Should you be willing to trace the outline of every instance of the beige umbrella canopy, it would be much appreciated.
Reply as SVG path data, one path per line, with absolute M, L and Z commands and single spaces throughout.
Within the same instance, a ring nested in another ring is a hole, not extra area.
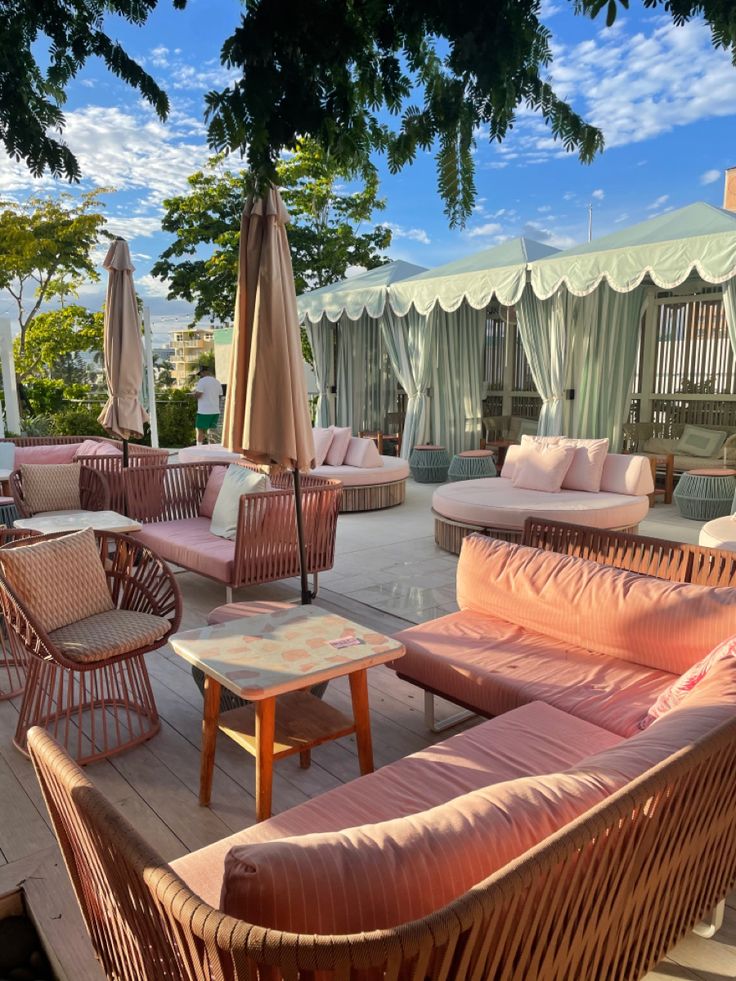
M 143 374 L 143 351 L 140 328 L 140 321 L 132 275 L 134 269 L 127 242 L 119 237 L 111 243 L 103 265 L 109 271 L 104 322 L 104 361 L 109 398 L 97 421 L 110 433 L 125 440 L 143 435 L 144 423 L 150 419 L 139 400 Z
M 314 466 L 314 447 L 302 358 L 300 331 L 292 266 L 285 226 L 289 218 L 277 188 L 271 186 L 262 198 L 250 198 L 244 210 L 241 223 L 238 277 L 231 360 L 223 427 L 223 446 L 241 453 L 250 461 L 270 468 L 293 470 L 297 534 L 302 570 L 302 602 L 309 603 L 301 514 L 299 473 Z

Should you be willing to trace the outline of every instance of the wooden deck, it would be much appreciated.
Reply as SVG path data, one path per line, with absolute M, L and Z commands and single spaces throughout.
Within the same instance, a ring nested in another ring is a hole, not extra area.
M 169 861 L 255 822 L 254 760 L 228 739 L 219 737 L 211 808 L 200 808 L 197 801 L 202 702 L 187 665 L 168 648 L 147 657 L 162 724 L 161 732 L 145 745 L 111 760 L 88 766 L 86 772 L 146 839 Z M 18 704 L 0 701 L 0 897 L 22 881 L 40 929 L 56 953 L 59 976 L 74 981 L 97 981 L 101 978 L 69 888 L 30 762 L 11 746 Z M 384 765 L 445 737 L 429 734 L 424 727 L 422 694 L 383 667 L 369 673 L 375 764 Z M 311 769 L 300 770 L 297 757 L 277 763 L 274 776 L 274 814 L 356 777 L 359 772 L 354 736 L 314 749 Z M 650 979 L 720 979 L 736 976 L 736 900 L 733 896 L 723 929 L 710 941 L 693 936 L 682 941 Z M 407 625 L 405 621 L 324 589 L 318 604 L 388 634 Z M 184 628 L 203 624 L 207 612 L 224 601 L 221 588 L 184 573 L 179 577 L 185 600 Z M 330 684 L 327 700 L 350 714 L 349 684 L 345 678 Z M 279 585 L 242 593 L 253 598 L 285 598 L 295 596 L 289 586 Z

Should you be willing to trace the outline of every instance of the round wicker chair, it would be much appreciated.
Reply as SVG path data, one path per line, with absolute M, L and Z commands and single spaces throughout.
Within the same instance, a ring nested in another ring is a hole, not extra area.
M 79 485 L 81 509 L 89 511 L 101 511 L 110 509 L 110 493 L 107 477 L 101 471 L 82 464 L 80 468 Z M 20 469 L 15 471 L 10 475 L 9 482 L 10 491 L 19 515 L 22 519 L 32 517 L 34 513 L 29 507 L 23 492 L 23 483 Z
M 96 654 L 94 660 L 70 659 L 42 628 L 32 610 L 25 605 L 4 576 L 0 573 L 0 601 L 14 658 L 26 664 L 26 682 L 14 740 L 16 747 L 27 754 L 26 737 L 31 726 L 42 726 L 55 736 L 79 763 L 90 763 L 136 746 L 156 734 L 161 726 L 143 655 L 164 645 L 181 620 L 181 593 L 171 570 L 154 552 L 128 536 L 107 532 L 94 532 L 114 609 L 148 614 L 168 620 L 166 632 L 155 641 L 121 653 L 115 653 L 116 634 L 110 636 L 110 654 Z M 23 547 L 34 542 L 63 536 L 56 535 L 8 542 L 3 549 Z

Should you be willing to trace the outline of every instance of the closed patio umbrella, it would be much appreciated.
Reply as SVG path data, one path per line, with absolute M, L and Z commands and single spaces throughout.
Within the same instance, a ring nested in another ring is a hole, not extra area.
M 97 420 L 110 434 L 123 440 L 123 466 L 128 465 L 128 438 L 143 436 L 144 424 L 149 418 L 139 399 L 143 375 L 143 350 L 138 309 L 132 275 L 134 271 L 127 242 L 118 237 L 111 243 L 103 265 L 109 272 L 104 321 L 104 365 L 109 397 Z
M 263 197 L 248 199 L 241 221 L 238 276 L 231 360 L 223 427 L 223 446 L 241 453 L 250 461 L 268 468 L 293 471 L 297 539 L 300 557 L 302 603 L 309 603 L 312 598 L 308 588 L 302 519 L 299 475 L 314 465 L 314 447 L 304 374 L 294 280 L 286 229 L 289 218 L 277 188 L 271 186 Z

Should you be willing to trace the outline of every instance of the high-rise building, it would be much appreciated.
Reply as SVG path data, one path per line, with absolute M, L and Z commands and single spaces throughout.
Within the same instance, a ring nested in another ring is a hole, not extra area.
M 180 331 L 176 331 L 171 334 L 172 344 L 174 349 L 172 358 L 174 381 L 176 387 L 182 387 L 192 381 L 192 376 L 197 362 L 202 355 L 213 351 L 213 328 L 194 328 Z

